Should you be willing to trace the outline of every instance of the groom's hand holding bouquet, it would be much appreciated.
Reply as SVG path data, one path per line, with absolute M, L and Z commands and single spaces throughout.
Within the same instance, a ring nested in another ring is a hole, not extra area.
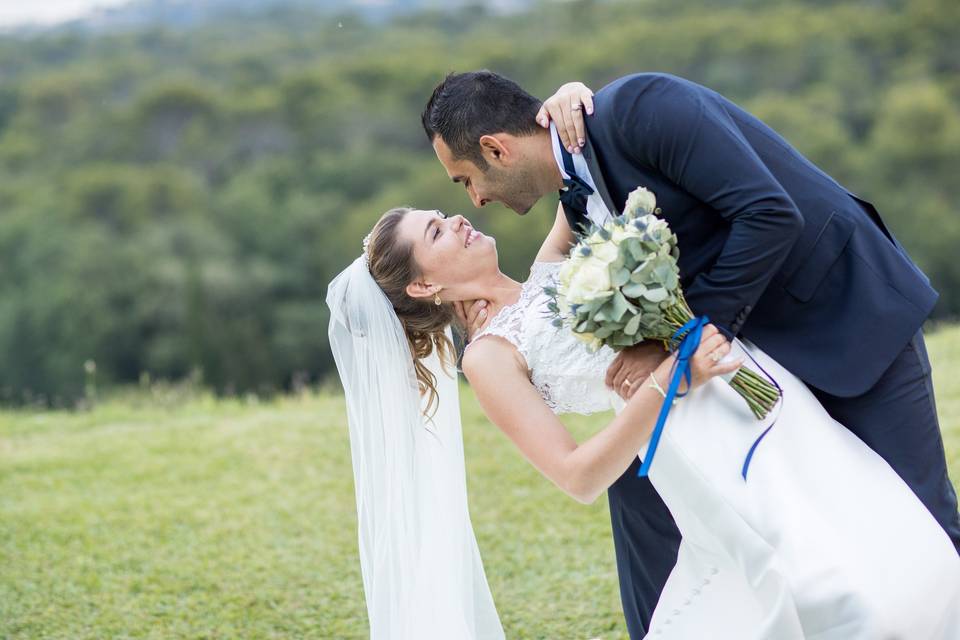
M 631 347 L 626 348 L 619 352 L 617 356 L 608 369 L 605 380 L 606 387 L 615 391 L 625 400 L 629 400 L 636 391 L 642 386 L 642 382 L 668 357 L 669 353 L 664 348 L 662 342 L 646 340 Z

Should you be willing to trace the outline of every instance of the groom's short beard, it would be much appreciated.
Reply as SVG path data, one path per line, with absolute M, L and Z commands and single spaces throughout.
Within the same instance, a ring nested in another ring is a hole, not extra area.
M 497 199 L 503 204 L 520 215 L 525 215 L 539 200 L 543 195 L 537 187 L 537 181 L 533 173 L 522 168 L 518 167 L 511 171 L 507 171 L 490 166 L 486 174 L 488 184 L 496 185 Z

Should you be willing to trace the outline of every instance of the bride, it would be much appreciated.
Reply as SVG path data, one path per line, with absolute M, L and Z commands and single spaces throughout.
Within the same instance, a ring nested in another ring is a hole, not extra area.
M 372 638 L 503 638 L 503 633 L 484 575 L 467 510 L 453 346 L 449 333 L 455 301 L 489 300 L 490 323 L 466 347 L 461 366 L 486 414 L 542 474 L 579 502 L 591 503 L 646 452 L 646 444 L 659 413 L 673 357 L 660 365 L 625 404 L 605 388 L 603 376 L 615 353 L 606 348 L 592 354 L 569 330 L 552 327 L 543 288 L 551 283 L 573 238 L 561 213 L 523 284 L 514 281 L 499 271 L 496 243 L 461 216 L 447 217 L 437 211 L 398 208 L 385 213 L 366 240 L 364 253 L 329 285 L 331 344 L 346 393 L 357 498 L 361 561 Z M 944 639 L 960 637 L 960 559 L 942 528 L 891 468 L 850 432 L 832 420 L 804 384 L 750 343 L 729 343 L 709 324 L 692 361 L 691 392 L 673 406 L 649 475 L 683 534 L 679 554 L 651 621 L 648 638 L 885 639 Z M 721 378 L 744 364 L 730 354 L 748 352 L 783 388 L 782 405 L 765 421 L 756 420 L 738 395 Z M 614 407 L 618 414 L 606 427 L 578 445 L 555 414 L 599 412 Z

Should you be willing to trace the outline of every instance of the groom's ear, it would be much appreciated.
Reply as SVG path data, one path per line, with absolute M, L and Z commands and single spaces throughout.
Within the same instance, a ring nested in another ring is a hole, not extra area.
M 439 287 L 422 282 L 414 282 L 407 285 L 406 290 L 407 295 L 415 299 L 431 297 L 435 292 L 439 291 Z
M 479 141 L 481 148 L 481 153 L 489 163 L 494 164 L 502 163 L 505 157 L 510 157 L 510 148 L 498 135 L 482 135 Z

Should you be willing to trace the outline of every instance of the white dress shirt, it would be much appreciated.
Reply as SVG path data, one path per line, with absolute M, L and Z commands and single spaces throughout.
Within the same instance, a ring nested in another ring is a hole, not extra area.
M 586 161 L 582 154 L 572 154 L 574 169 L 577 175 L 593 189 L 593 193 L 587 198 L 586 209 L 588 219 L 595 224 L 602 225 L 614 217 L 607 207 L 599 193 Z M 560 141 L 555 124 L 551 121 L 550 126 L 552 145 L 556 163 L 564 179 L 570 179 L 564 167 Z

